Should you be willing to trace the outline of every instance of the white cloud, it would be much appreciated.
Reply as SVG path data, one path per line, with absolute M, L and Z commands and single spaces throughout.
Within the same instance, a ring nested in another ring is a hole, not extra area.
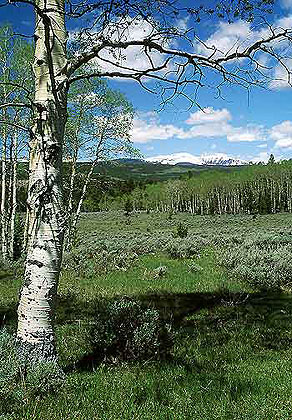
M 228 142 L 245 142 L 262 141 L 266 139 L 266 134 L 264 128 L 258 125 L 248 125 L 244 127 L 236 127 L 231 124 L 232 117 L 229 111 L 225 108 L 217 110 L 210 107 L 191 114 L 189 118 L 186 120 L 186 124 L 192 127 L 183 129 L 172 124 L 161 124 L 158 120 L 156 115 L 152 113 L 145 114 L 140 118 L 135 118 L 132 131 L 132 139 L 134 143 L 146 143 L 155 140 L 165 140 L 173 138 L 183 139 L 212 138 L 219 138 L 226 137 Z
M 179 19 L 177 21 L 175 25 L 175 26 L 179 31 L 184 32 L 188 30 L 188 26 L 190 18 L 190 16 L 187 16 L 187 17 Z
M 292 148 L 292 122 L 287 120 L 279 124 L 272 127 L 270 131 L 270 138 L 275 141 L 275 147 L 278 148 Z
M 141 70 L 145 70 L 151 67 L 151 64 L 143 49 L 138 46 L 132 46 L 125 50 L 115 51 L 114 53 L 109 49 L 104 50 L 100 55 L 99 65 L 106 71 L 113 71 L 119 69 L 114 65 L 102 60 L 108 60 L 118 65 L 132 69 Z M 135 21 L 124 30 L 122 35 L 119 34 L 115 37 L 123 41 L 143 40 L 144 39 L 155 33 L 153 26 L 149 23 L 141 19 Z M 163 61 L 163 57 L 159 52 L 153 51 L 149 54 L 155 66 L 161 65 Z M 120 70 L 124 72 L 130 72 L 126 70 Z
M 281 0 L 281 5 L 284 9 L 288 9 L 292 8 L 292 0 Z
M 197 49 L 201 54 L 208 55 L 214 54 L 214 51 L 219 51 L 214 55 L 220 56 L 233 52 L 240 48 L 242 49 L 248 45 L 248 41 L 251 42 L 255 37 L 255 35 L 251 29 L 250 23 L 241 20 L 236 22 L 229 24 L 225 22 L 220 22 L 216 30 L 208 39 L 204 41 L 204 45 L 200 44 L 197 45 Z
M 269 82 L 269 87 L 272 89 L 278 90 L 282 89 L 291 88 L 291 86 L 292 80 L 289 80 L 289 75 L 286 69 L 280 64 L 279 64 L 274 67 L 273 77 L 270 83 Z M 292 61 L 291 59 L 289 60 L 283 60 L 287 66 L 288 68 L 292 69 Z
M 227 140 L 230 142 L 251 142 L 265 140 L 266 135 L 264 130 L 262 126 L 255 126 L 249 125 L 246 127 L 233 127 L 229 126 L 230 131 L 227 135 Z
M 225 55 L 229 53 L 242 50 L 256 41 L 269 35 L 270 31 L 266 24 L 253 29 L 251 24 L 245 21 L 240 20 L 230 24 L 225 22 L 221 22 L 216 26 L 213 34 L 202 43 L 196 43 L 196 52 L 209 56 L 215 57 Z M 165 56 L 154 50 L 150 51 L 146 55 L 143 48 L 136 46 L 132 46 L 125 49 L 116 50 L 104 49 L 100 52 L 100 58 L 91 61 L 90 66 L 96 69 L 110 72 L 117 71 L 124 73 L 134 73 L 151 68 L 151 61 L 155 66 L 161 66 L 165 60 Z M 125 17 L 118 22 L 113 22 L 104 31 L 103 36 L 112 40 L 119 40 L 123 41 L 140 40 L 150 37 L 159 44 L 179 48 L 181 47 L 177 39 L 171 40 L 161 36 L 154 23 L 140 18 L 131 19 L 130 17 Z M 100 32 L 93 29 L 90 33 L 84 33 L 81 37 L 81 42 L 83 49 L 91 48 L 93 44 L 99 45 Z M 283 75 L 282 73 L 273 75 L 276 81 L 270 83 L 270 88 L 275 89 L 287 87 L 286 79 Z M 292 16 L 287 16 L 276 21 L 273 28 L 291 28 L 292 24 Z M 185 32 L 188 28 L 188 18 L 177 20 L 176 27 L 179 32 Z M 176 72 L 177 68 L 172 60 L 167 65 L 167 69 L 158 73 L 162 75 L 171 70 Z M 267 55 L 260 54 L 257 58 L 263 64 L 268 66 L 272 61 L 266 62 Z M 69 33 L 71 40 L 78 37 L 78 31 Z M 277 42 L 277 48 L 283 48 L 286 44 Z M 266 70 L 269 74 L 274 72 L 275 65 L 273 65 L 273 70 Z M 282 0 L 286 3 L 292 3 L 292 0 Z M 121 78 L 118 80 L 130 80 L 125 78 Z M 150 62 L 149 55 L 152 57 Z M 124 69 L 118 66 L 126 67 Z
M 272 33 L 271 28 L 264 24 L 254 27 L 248 22 L 239 20 L 239 21 L 229 24 L 225 22 L 220 22 L 215 31 L 211 36 L 202 43 L 197 43 L 196 47 L 196 51 L 204 55 L 218 58 L 232 53 L 244 51 L 249 46 L 259 40 L 268 38 Z M 268 84 L 269 88 L 274 89 L 281 89 L 291 87 L 288 82 L 288 72 L 277 60 L 263 53 L 258 53 L 255 58 L 261 67 L 261 72 L 271 80 Z M 292 70 L 292 60 L 282 57 L 291 57 L 291 45 L 290 41 L 284 40 L 275 40 L 269 44 L 282 58 L 288 68 Z M 285 29 L 291 29 L 292 25 L 292 14 L 278 19 L 273 23 L 273 32 L 276 33 Z M 292 0 L 283 0 L 283 5 L 287 8 L 292 8 Z M 252 63 L 249 63 L 249 69 L 252 69 Z M 245 61 L 242 59 L 233 59 L 239 61 Z M 261 80 L 264 78 L 259 74 Z
M 194 125 L 200 124 L 213 123 L 226 122 L 231 120 L 232 118 L 230 112 L 226 109 L 215 110 L 211 107 L 208 107 L 191 114 L 190 116 L 186 121 L 187 124 Z
M 220 22 L 215 31 L 211 36 L 202 43 L 197 43 L 197 51 L 205 55 L 213 55 L 216 50 L 215 56 L 220 56 L 243 50 L 255 42 L 268 37 L 272 34 L 270 27 L 264 23 L 253 28 L 251 24 L 245 21 L 240 20 L 230 24 L 225 22 Z M 291 29 L 292 16 L 290 15 L 276 20 L 273 25 L 273 30 L 275 33 L 283 29 Z M 275 45 L 279 48 L 283 48 L 283 45 L 288 45 L 285 43 L 280 43 L 276 40 Z M 288 2 L 292 5 L 292 0 L 286 0 Z
M 263 70 L 270 79 L 268 87 L 273 90 L 277 90 L 291 88 L 291 82 L 289 74 L 292 68 L 292 64 L 291 53 L 292 53 L 290 40 L 284 39 L 274 41 L 269 45 L 281 58 L 281 62 L 267 55 L 263 56 L 263 55 L 258 56 L 261 61 L 265 57 L 265 62 L 260 63 L 267 67 Z M 291 30 L 292 24 L 292 15 L 290 14 L 277 20 L 273 23 L 273 30 L 275 34 L 286 29 Z M 271 35 L 270 30 L 264 27 L 258 34 L 258 39 L 265 38 Z M 292 5 L 292 0 L 289 1 Z
M 267 162 L 269 158 L 270 154 L 267 152 L 266 151 L 259 153 L 256 157 L 252 157 L 248 160 L 255 163 L 262 162 Z
M 276 148 L 290 148 L 288 149 L 292 148 L 292 137 L 285 137 L 287 138 L 283 138 L 277 141 L 275 145 Z
M 207 138 L 216 138 L 226 136 L 230 131 L 232 129 L 230 125 L 224 122 L 222 123 L 214 123 L 210 122 L 212 123 L 200 124 L 202 125 L 196 125 L 192 126 L 189 130 L 187 130 L 182 133 L 180 138 L 185 139 L 198 138 L 202 137 Z
M 226 108 L 216 110 L 210 107 L 191 114 L 186 123 L 193 126 L 189 130 L 184 132 L 183 138 L 189 138 L 204 137 L 209 138 L 226 136 L 228 142 L 247 142 L 260 141 L 265 139 L 265 133 L 262 126 L 248 125 L 245 127 L 235 127 L 229 122 L 233 119 L 230 113 Z
M 285 28 L 289 29 L 291 26 L 292 19 L 292 15 L 288 15 L 288 16 L 283 17 L 279 19 L 275 22 L 275 27 L 285 29 Z M 290 5 L 292 5 L 292 0 L 289 0 Z
M 148 51 L 146 56 L 144 49 L 140 46 L 133 45 L 126 48 L 105 48 L 99 53 L 99 57 L 92 60 L 87 66 L 92 69 L 111 72 L 116 71 L 127 74 L 145 70 L 151 68 L 153 63 L 154 67 L 162 65 L 165 57 L 160 53 L 154 50 Z M 140 17 L 133 18 L 127 17 L 111 23 L 106 26 L 102 33 L 103 38 L 112 41 L 120 41 L 122 42 L 143 40 L 150 37 L 151 39 L 159 44 L 168 45 L 169 41 L 166 37 L 164 38 L 158 32 L 156 28 L 156 23 L 149 20 L 145 20 Z M 91 49 L 93 45 L 99 46 L 102 32 L 94 28 L 89 32 L 70 31 L 69 36 L 69 42 L 74 43 L 79 47 L 76 55 Z
M 147 143 L 153 140 L 165 140 L 176 137 L 182 138 L 180 137 L 184 134 L 183 130 L 171 124 L 161 124 L 156 122 L 152 120 L 144 121 L 146 120 L 136 118 L 133 123 L 133 127 L 131 131 L 131 137 L 133 142 L 142 144 L 143 143 Z

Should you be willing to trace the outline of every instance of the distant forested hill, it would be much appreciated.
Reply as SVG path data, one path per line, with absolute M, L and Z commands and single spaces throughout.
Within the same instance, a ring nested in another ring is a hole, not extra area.
M 114 160 L 110 163 L 105 163 L 101 162 L 95 169 L 95 174 L 104 175 L 114 178 L 124 179 L 125 180 L 130 179 L 144 181 L 163 181 L 165 180 L 179 178 L 183 175 L 191 176 L 201 172 L 216 168 L 216 169 L 229 172 L 235 170 L 239 170 L 244 166 L 197 165 L 189 163 L 176 164 L 176 165 L 157 163 L 149 162 L 137 159 L 121 159 L 117 160 Z M 79 163 L 80 167 L 85 169 L 88 164 L 84 163 Z
M 147 184 L 153 184 L 170 180 L 183 179 L 189 179 L 198 175 L 215 169 L 221 172 L 227 173 L 241 170 L 244 166 L 199 165 L 188 163 L 177 164 L 173 165 L 150 162 L 138 159 L 119 159 L 109 162 L 101 162 L 95 167 L 92 179 L 89 186 L 83 206 L 83 211 L 96 211 L 113 206 L 118 208 L 124 205 L 122 203 L 126 196 L 136 189 L 145 188 Z M 18 192 L 18 196 L 19 210 L 24 211 L 28 174 L 28 162 L 20 162 L 18 165 L 18 177 L 19 181 Z M 74 192 L 74 198 L 77 203 L 84 180 L 90 168 L 90 162 L 77 162 L 77 169 L 76 188 Z M 70 162 L 65 162 L 63 172 L 65 192 L 68 188 L 71 166 Z
M 227 172 L 240 170 L 246 166 L 234 166 L 212 165 L 199 165 L 188 163 L 175 164 L 175 165 L 150 162 L 138 159 L 117 159 L 110 162 L 100 162 L 94 170 L 94 178 L 101 176 L 114 179 L 126 180 L 130 179 L 140 181 L 161 181 L 179 178 L 183 175 L 188 176 L 192 176 L 201 172 L 216 169 Z M 28 172 L 28 164 L 24 162 L 19 163 L 20 179 L 26 179 Z M 91 162 L 78 162 L 78 171 L 81 173 L 87 173 Z M 71 163 L 65 162 L 64 165 L 64 173 L 68 172 Z
M 196 214 L 251 213 L 275 213 L 281 211 L 292 212 L 292 160 L 277 163 L 273 161 L 268 164 L 258 164 L 242 166 L 216 166 L 185 164 L 175 165 L 154 163 L 130 159 L 112 161 L 108 163 L 100 163 L 95 169 L 93 177 L 88 186 L 86 196 L 82 205 L 82 211 L 103 211 L 119 209 L 129 212 L 133 210 L 151 210 L 171 212 L 175 211 L 188 212 Z M 73 199 L 76 204 L 80 198 L 85 179 L 90 167 L 90 163 L 78 162 L 74 194 Z M 19 209 L 25 209 L 25 195 L 27 172 L 27 166 L 22 163 L 19 167 L 20 186 L 19 191 Z M 63 181 L 65 192 L 69 190 L 69 181 L 71 172 L 70 162 L 64 164 L 64 172 Z

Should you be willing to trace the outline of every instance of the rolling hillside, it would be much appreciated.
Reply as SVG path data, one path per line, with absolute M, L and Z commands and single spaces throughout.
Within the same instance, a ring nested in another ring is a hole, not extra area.
M 110 163 L 100 163 L 95 170 L 95 176 L 100 175 L 108 176 L 112 178 L 117 178 L 126 180 L 131 179 L 145 181 L 161 181 L 173 178 L 178 178 L 182 175 L 186 175 L 191 172 L 194 173 L 198 173 L 204 171 L 218 169 L 224 171 L 230 171 L 239 170 L 244 166 L 233 166 L 211 165 L 198 165 L 187 162 L 173 165 L 171 164 L 164 164 L 153 162 L 149 162 L 136 159 L 118 159 L 120 160 L 115 160 Z M 78 164 L 85 169 L 88 165 L 88 163 L 80 163 Z

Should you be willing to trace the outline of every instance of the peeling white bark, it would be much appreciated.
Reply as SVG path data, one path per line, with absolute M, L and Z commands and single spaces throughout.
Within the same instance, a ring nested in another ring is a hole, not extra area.
M 34 70 L 35 76 L 35 103 L 38 109 L 35 116 L 35 122 L 31 139 L 30 168 L 28 198 L 28 241 L 25 274 L 18 311 L 18 327 L 17 336 L 24 344 L 28 344 L 40 351 L 43 358 L 55 357 L 55 348 L 53 328 L 54 299 L 56 295 L 62 255 L 64 227 L 64 215 L 62 199 L 61 171 L 62 167 L 62 153 L 64 130 L 66 120 L 67 92 L 65 69 L 66 63 L 66 34 L 64 22 L 64 0 L 39 0 L 37 4 L 39 9 L 36 9 L 35 52 Z

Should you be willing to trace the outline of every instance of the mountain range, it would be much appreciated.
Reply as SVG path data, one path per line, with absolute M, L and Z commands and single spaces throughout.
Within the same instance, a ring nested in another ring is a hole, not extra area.
M 129 179 L 145 181 L 161 181 L 169 179 L 174 179 L 192 172 L 193 175 L 198 174 L 203 171 L 218 169 L 218 170 L 227 171 L 239 170 L 248 163 L 223 155 L 205 155 L 202 157 L 195 157 L 186 153 L 172 155 L 171 157 L 159 156 L 153 158 L 139 159 L 128 158 L 116 159 L 106 162 L 100 162 L 96 167 L 94 171 L 94 176 L 105 176 L 114 179 L 120 179 L 129 180 Z M 86 167 L 89 165 L 89 162 L 79 162 L 80 171 L 84 170 L 87 171 Z
M 188 166 L 197 165 L 220 166 L 241 166 L 249 163 L 240 159 L 229 156 L 226 154 L 222 153 L 206 154 L 198 156 L 185 152 L 181 152 L 179 153 L 175 153 L 168 155 L 159 155 L 154 157 L 146 158 L 147 161 L 153 163 L 157 162 L 162 164 L 175 165 L 179 165 L 183 166 L 190 165 Z

